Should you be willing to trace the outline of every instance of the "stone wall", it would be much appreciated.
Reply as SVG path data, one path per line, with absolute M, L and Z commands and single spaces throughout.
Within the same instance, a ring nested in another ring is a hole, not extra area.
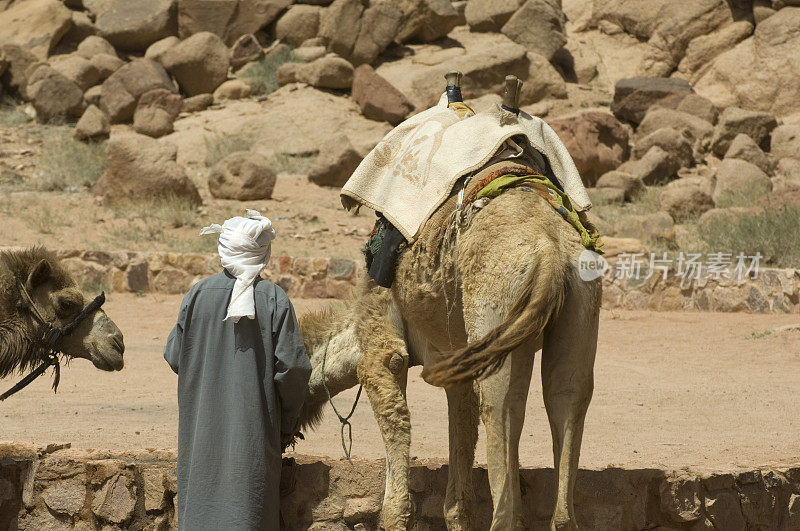
M 615 265 L 618 258 L 612 258 L 604 279 L 603 308 L 614 308 L 664 310 L 688 310 L 763 313 L 800 313 L 800 269 L 759 268 L 757 276 L 749 275 L 740 280 L 704 274 L 692 279 L 677 275 L 675 267 L 652 274 L 645 272 L 637 276 L 621 275 Z M 197 280 L 222 270 L 217 254 L 148 253 L 117 251 L 112 252 L 64 250 L 56 253 L 84 286 L 119 292 L 136 292 L 185 293 Z M 311 258 L 282 255 L 272 257 L 262 276 L 281 286 L 291 297 L 314 298 L 344 298 L 350 292 L 363 268 L 362 261 L 342 258 Z
M 175 455 L 169 452 L 154 452 L 115 454 L 64 450 L 48 451 L 17 445 L 0 445 L 0 529 L 41 531 L 71 529 L 112 531 L 118 529 L 164 530 L 175 529 Z M 685 471 L 672 472 L 654 469 L 626 469 L 581 470 L 578 476 L 575 500 L 578 522 L 582 529 L 761 529 L 800 530 L 800 467 L 780 470 L 761 470 L 697 474 Z M 357 461 L 353 468 L 345 461 L 299 456 L 295 467 L 283 475 L 282 515 L 287 529 L 344 530 L 352 529 L 377 530 L 384 482 L 383 461 Z M 447 466 L 440 462 L 414 462 L 411 475 L 416 531 L 444 529 L 442 504 L 446 486 Z M 553 469 L 522 469 L 521 474 L 526 528 L 545 529 L 552 511 L 555 489 Z M 477 494 L 476 508 L 480 530 L 488 528 L 492 513 L 486 469 L 474 468 L 473 479 Z

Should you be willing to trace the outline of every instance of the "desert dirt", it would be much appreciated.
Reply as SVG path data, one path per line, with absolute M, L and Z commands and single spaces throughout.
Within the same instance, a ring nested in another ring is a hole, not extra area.
M 800 461 L 800 331 L 773 331 L 776 327 L 798 323 L 797 315 L 763 315 L 602 310 L 597 358 L 595 392 L 588 414 L 580 466 L 587 468 L 618 467 L 712 470 L 789 465 Z M 57 395 L 50 390 L 50 379 L 44 377 L 0 405 L 0 440 L 12 440 L 42 446 L 52 443 L 71 443 L 73 448 L 127 451 L 135 449 L 174 449 L 177 438 L 176 378 L 162 358 L 162 348 L 176 316 L 181 297 L 158 295 L 136 296 L 112 293 L 105 307 L 126 336 L 126 367 L 119 373 L 101 373 L 85 360 L 76 360 L 64 368 Z M 444 391 L 426 385 L 413 367 L 407 392 L 412 416 L 412 456 L 418 458 L 447 458 L 447 421 Z M 521 441 L 522 466 L 552 466 L 551 441 L 542 401 L 538 358 L 528 400 L 526 422 Z M 353 417 L 353 457 L 376 460 L 384 457 L 382 440 L 365 396 Z M 295 447 L 298 453 L 338 458 L 342 456 L 338 422 L 328 407 L 324 422 Z M 299 315 L 324 306 L 324 300 L 295 300 Z M 348 410 L 355 395 L 355 388 L 334 399 L 341 409 Z M 485 444 L 482 432 L 477 452 L 477 463 L 485 463 Z M 3 390 L 11 386 L 17 378 L 0 381 Z

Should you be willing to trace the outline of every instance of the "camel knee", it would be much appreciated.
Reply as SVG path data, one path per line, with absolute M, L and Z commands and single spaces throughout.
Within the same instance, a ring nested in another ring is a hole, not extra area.
M 410 497 L 407 492 L 401 493 L 391 494 L 387 492 L 384 499 L 382 507 L 382 519 L 384 528 L 388 531 L 404 531 L 412 528 L 412 505 Z
M 578 529 L 577 525 L 573 516 L 563 511 L 557 510 L 552 519 L 550 527 L 551 531 L 577 531 Z
M 593 381 L 589 380 L 579 385 L 574 385 L 548 386 L 543 389 L 544 400 L 546 408 L 549 414 L 576 416 L 583 416 L 587 411 L 593 396 Z

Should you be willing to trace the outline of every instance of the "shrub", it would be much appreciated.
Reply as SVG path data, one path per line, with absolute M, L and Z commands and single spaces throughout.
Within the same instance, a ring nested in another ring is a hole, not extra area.
M 232 135 L 225 135 L 216 133 L 210 136 L 206 136 L 204 140 L 206 149 L 206 155 L 205 162 L 208 167 L 212 167 L 229 155 L 236 152 L 247 151 L 253 146 L 256 141 L 256 137 L 252 134 Z
M 276 174 L 281 173 L 287 173 L 302 174 L 306 173 L 316 159 L 318 155 L 299 155 L 287 153 L 277 153 L 272 156 L 272 167 Z
M 724 219 L 713 220 L 700 226 L 700 237 L 712 252 L 730 252 L 735 254 L 741 252 L 750 255 L 761 254 L 764 263 L 782 267 L 800 267 L 800 209 L 796 206 L 779 206 L 781 207 L 767 209 L 757 213 L 742 216 L 732 221 Z
M 22 103 L 6 95 L 3 96 L 0 96 L 0 126 L 7 127 L 12 127 L 22 125 L 28 123 L 32 119 L 22 111 Z
M 37 176 L 36 187 L 41 190 L 50 191 L 60 191 L 72 188 L 87 188 L 95 184 L 102 174 L 105 168 L 106 150 L 105 142 L 90 142 L 86 143 L 75 140 L 63 134 L 45 137 L 40 160 L 40 172 Z
M 238 76 L 250 86 L 253 95 L 264 95 L 272 93 L 279 88 L 277 80 L 277 70 L 282 64 L 290 62 L 297 62 L 298 58 L 290 48 L 286 47 L 281 48 L 263 58 L 246 69 Z

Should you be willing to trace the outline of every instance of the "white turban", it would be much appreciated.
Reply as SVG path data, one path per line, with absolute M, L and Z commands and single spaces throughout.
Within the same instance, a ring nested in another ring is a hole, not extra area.
M 218 234 L 218 250 L 223 267 L 236 278 L 225 321 L 230 318 L 237 323 L 241 317 L 255 318 L 254 284 L 255 280 L 266 266 L 271 252 L 271 241 L 275 238 L 276 234 L 271 221 L 256 211 L 247 209 L 246 217 L 236 217 L 226 220 L 222 226 L 214 224 L 201 230 L 200 234 Z

